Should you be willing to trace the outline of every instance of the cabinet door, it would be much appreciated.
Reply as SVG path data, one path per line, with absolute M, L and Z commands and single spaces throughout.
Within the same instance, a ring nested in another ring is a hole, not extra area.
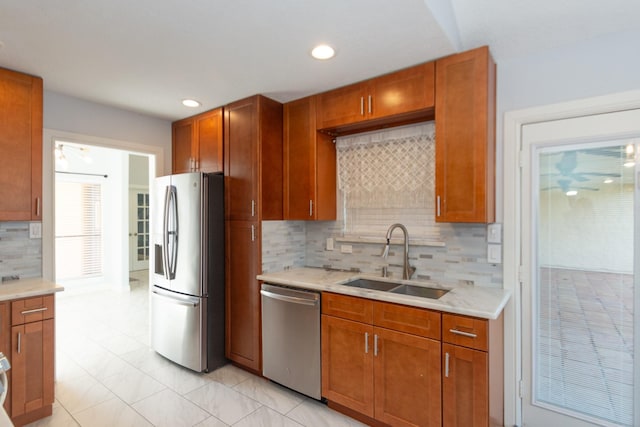
M 442 353 L 443 375 L 442 388 L 443 426 L 472 426 L 477 427 L 489 425 L 488 376 L 488 365 L 486 352 L 448 344 L 442 344 Z
M 174 174 L 190 172 L 194 165 L 194 160 L 192 154 L 192 149 L 194 129 L 194 124 L 193 120 L 189 118 L 172 123 L 172 170 Z
M 259 373 L 261 372 L 260 325 L 260 305 L 259 282 L 255 279 L 259 273 L 256 260 L 260 260 L 260 237 L 259 223 L 246 221 L 226 221 L 226 254 L 225 285 L 226 311 L 226 357 L 235 362 Z
M 0 69 L 0 154 L 0 214 L 0 221 L 25 220 L 41 220 L 42 182 L 42 79 L 3 69 Z
M 370 417 L 374 416 L 373 397 L 373 327 L 362 323 L 342 319 L 322 314 L 322 395 L 329 400 L 347 407 Z
M 441 350 L 439 341 L 381 328 L 374 327 L 375 418 L 394 426 L 441 426 L 441 383 L 440 360 Z
M 195 142 L 197 146 L 197 169 L 202 172 L 210 173 L 223 171 L 223 124 L 222 109 L 219 108 L 195 117 Z
M 12 350 L 11 354 L 12 374 L 11 390 L 12 394 L 11 405 L 12 409 L 11 413 L 14 418 L 24 414 L 54 404 L 54 319 L 49 319 L 40 322 L 36 322 L 12 327 Z
M 284 109 L 284 220 L 336 220 L 336 158 L 335 145 L 330 136 L 316 131 L 316 97 L 308 97 L 285 104 Z
M 435 101 L 434 97 L 435 87 L 435 64 L 430 62 L 373 79 L 370 83 L 371 104 L 369 108 L 372 118 L 379 118 L 433 108 Z
M 224 110 L 225 121 L 224 130 L 225 185 L 226 211 L 226 218 L 233 220 L 248 220 L 257 219 L 257 200 L 258 174 L 257 111 L 254 97 L 227 105 Z
M 495 66 L 486 46 L 436 61 L 436 222 L 449 222 L 488 223 L 495 221 Z
M 326 92 L 318 95 L 317 116 L 317 129 L 331 128 L 364 120 L 367 115 L 368 106 L 367 101 L 366 83 L 358 83 Z

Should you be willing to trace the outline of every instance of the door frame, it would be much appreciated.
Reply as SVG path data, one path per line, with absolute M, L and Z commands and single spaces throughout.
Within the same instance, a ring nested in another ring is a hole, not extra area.
M 512 296 L 504 311 L 505 320 L 504 334 L 505 354 L 504 363 L 505 385 L 504 393 L 505 403 L 505 425 L 522 425 L 522 402 L 520 386 L 522 378 L 522 297 L 520 277 L 524 277 L 531 272 L 520 271 L 522 239 L 521 232 L 521 189 L 522 179 L 521 168 L 522 126 L 529 124 L 640 108 L 640 90 L 619 93 L 519 110 L 506 112 L 504 117 L 503 158 L 503 272 L 504 289 L 511 290 Z M 640 342 L 640 328 L 636 328 L 634 342 Z M 640 413 L 640 403 L 636 402 L 634 410 L 636 414 Z M 636 352 L 634 363 L 640 363 L 640 352 Z M 636 374 L 635 382 L 640 384 L 640 375 Z
M 47 280 L 55 281 L 55 243 L 54 234 L 55 214 L 54 209 L 55 187 L 55 161 L 53 153 L 56 140 L 64 140 L 78 144 L 108 148 L 147 155 L 155 156 L 155 167 L 149 167 L 149 182 L 152 182 L 154 177 L 164 175 L 164 149 L 160 147 L 119 140 L 45 128 L 43 132 L 43 196 L 42 235 L 42 277 Z M 122 243 L 122 255 L 121 259 L 122 281 L 128 283 L 129 262 L 128 255 L 128 236 Z M 128 184 L 122 191 L 127 191 L 128 198 Z

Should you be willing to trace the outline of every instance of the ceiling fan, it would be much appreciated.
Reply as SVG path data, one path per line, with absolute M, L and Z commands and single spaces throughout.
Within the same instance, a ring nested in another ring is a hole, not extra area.
M 622 175 L 618 173 L 590 172 L 581 172 L 575 171 L 578 164 L 578 160 L 577 156 L 579 151 L 586 154 L 620 158 L 621 153 L 618 147 L 613 148 L 607 148 L 586 150 L 566 151 L 555 165 L 558 172 L 540 174 L 541 177 L 557 177 L 557 185 L 544 188 L 541 190 L 560 189 L 565 193 L 570 190 L 576 190 L 580 189 L 598 192 L 599 188 L 584 186 L 571 185 L 572 181 L 579 182 L 585 182 L 589 181 L 595 177 L 601 177 L 618 178 Z

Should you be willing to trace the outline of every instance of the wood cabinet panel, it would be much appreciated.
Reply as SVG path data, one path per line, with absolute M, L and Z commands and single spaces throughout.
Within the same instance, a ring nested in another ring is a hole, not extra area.
M 441 345 L 439 341 L 382 328 L 374 327 L 375 418 L 394 426 L 441 426 L 441 376 L 440 365 Z
M 12 327 L 12 382 L 11 415 L 14 420 L 22 416 L 45 407 L 49 407 L 49 415 L 54 398 L 54 319 L 45 320 Z
M 375 301 L 373 309 L 373 323 L 377 326 L 418 335 L 424 337 L 440 340 L 441 330 L 440 312 L 424 309 L 411 307 L 395 304 Z
M 316 131 L 316 97 L 312 96 L 287 103 L 284 107 L 283 129 L 284 133 L 283 144 L 284 166 L 284 220 L 334 220 L 336 216 L 336 158 L 335 145 L 330 136 Z
M 487 47 L 484 47 L 454 55 L 436 61 L 436 184 L 437 222 L 447 222 L 491 223 L 495 220 L 495 91 L 496 68 Z
M 318 95 L 317 115 L 318 119 L 317 128 L 334 133 L 351 133 L 395 125 L 405 124 L 432 119 L 434 106 L 434 63 L 425 63 L 375 78 L 322 93 Z
M 431 108 L 435 106 L 435 66 L 434 62 L 430 62 L 391 73 L 371 80 L 369 91 L 372 97 L 370 111 L 372 118 L 386 117 Z
M 342 318 L 369 324 L 373 324 L 373 301 L 363 298 L 356 297 L 332 293 L 324 292 L 321 301 L 323 314 L 329 315 Z
M 226 221 L 226 267 L 225 271 L 226 325 L 226 357 L 256 372 L 261 372 L 260 321 L 261 316 L 259 284 L 256 278 L 258 271 L 256 260 L 260 260 L 260 254 L 259 223 L 247 221 Z
M 222 107 L 199 114 L 172 123 L 172 170 L 174 174 L 198 171 L 207 173 L 223 171 L 223 116 Z
M 43 296 L 33 297 L 11 301 L 11 324 L 16 325 L 44 320 L 54 318 L 55 312 L 55 299 L 54 295 L 45 295 Z
M 442 338 L 443 342 L 459 345 L 484 351 L 488 351 L 489 347 L 488 336 L 488 320 L 466 316 L 444 313 L 442 316 Z
M 42 168 L 43 84 L 40 78 L 0 68 L 0 150 L 1 154 L 0 159 L 0 221 L 18 221 L 41 220 L 42 206 Z
M 443 357 L 443 370 L 445 374 L 443 380 L 443 426 L 489 426 L 488 364 L 487 353 L 480 351 L 444 343 L 442 347 Z
M 322 315 L 322 395 L 328 399 L 337 403 L 348 407 L 372 418 L 374 413 L 373 406 L 373 353 L 372 349 L 373 327 L 363 323 Z

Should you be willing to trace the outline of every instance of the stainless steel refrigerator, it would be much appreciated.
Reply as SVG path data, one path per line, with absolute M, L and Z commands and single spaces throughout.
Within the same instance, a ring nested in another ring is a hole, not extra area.
M 208 174 L 195 172 L 159 177 L 154 181 L 151 224 L 152 230 L 152 285 L 150 289 L 150 324 L 151 346 L 156 352 L 181 365 L 196 371 L 207 372 L 225 364 L 224 344 L 224 186 L 222 174 Z

